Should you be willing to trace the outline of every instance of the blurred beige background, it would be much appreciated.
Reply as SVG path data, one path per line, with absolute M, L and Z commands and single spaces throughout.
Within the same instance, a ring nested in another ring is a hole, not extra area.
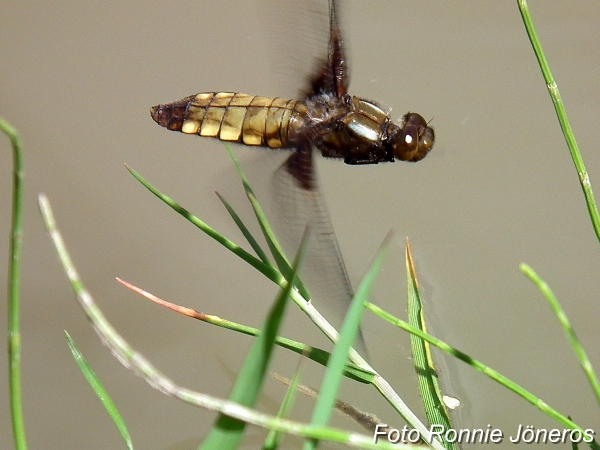
M 209 239 L 145 191 L 123 168 L 124 162 L 214 227 L 242 244 L 241 237 L 214 195 L 231 164 L 221 144 L 164 131 L 150 119 L 148 107 L 202 91 L 227 90 L 278 96 L 268 60 L 269 36 L 263 25 L 265 5 L 258 1 L 193 2 L 3 2 L 0 20 L 0 115 L 20 131 L 25 148 L 26 191 L 22 292 L 23 380 L 26 427 L 31 449 L 122 448 L 120 437 L 72 361 L 62 331 L 68 330 L 100 377 L 127 421 L 137 449 L 194 449 L 215 415 L 163 396 L 119 365 L 98 341 L 74 299 L 43 228 L 35 202 L 38 192 L 49 195 L 66 242 L 85 282 L 107 316 L 130 342 L 180 385 L 225 397 L 252 340 L 186 319 L 143 301 L 114 282 L 116 275 L 169 300 L 250 325 L 259 325 L 277 289 L 251 268 Z M 334 161 L 318 161 L 325 194 L 351 277 L 356 284 L 390 228 L 398 236 L 377 285 L 374 301 L 399 316 L 405 315 L 402 238 L 410 237 L 435 334 L 508 376 L 584 427 L 598 427 L 600 415 L 583 375 L 543 297 L 517 268 L 522 261 L 531 265 L 554 289 L 596 367 L 600 366 L 598 337 L 600 247 L 592 229 L 576 175 L 515 2 L 348 1 L 343 10 L 343 23 L 352 65 L 351 93 L 382 101 L 396 119 L 410 109 L 433 119 L 437 140 L 433 154 L 420 163 L 353 168 Z M 600 183 L 599 2 L 531 2 L 533 18 L 560 89 L 593 185 Z M 448 394 L 462 398 L 463 407 L 455 416 L 458 427 L 499 427 L 509 435 L 521 424 L 545 428 L 557 426 L 536 409 L 463 364 L 447 363 L 439 370 Z M 373 363 L 416 411 L 421 411 L 406 336 L 367 316 L 366 335 Z M 10 213 L 11 163 L 8 140 L 1 140 L 0 254 L 7 255 Z M 341 396 L 398 427 L 403 425 L 372 389 L 347 382 Z M 0 448 L 12 448 L 6 390 L 6 354 L 0 353 Z M 274 413 L 285 389 L 269 380 L 259 407 Z M 312 332 L 309 321 L 291 310 L 285 334 L 298 338 Z M 290 376 L 296 359 L 279 351 L 274 369 Z M 305 382 L 317 387 L 322 371 L 310 363 L 305 370 Z M 250 428 L 245 448 L 259 448 L 264 431 Z M 297 418 L 307 418 L 313 401 L 299 399 Z M 234 203 L 245 205 L 233 178 Z M 237 148 L 244 160 L 261 151 Z M 6 280 L 6 255 L 0 265 L 0 280 Z M 335 426 L 354 427 L 343 419 L 334 418 Z M 6 320 L 1 320 L 0 331 L 6 336 Z M 327 345 L 316 334 L 312 343 Z

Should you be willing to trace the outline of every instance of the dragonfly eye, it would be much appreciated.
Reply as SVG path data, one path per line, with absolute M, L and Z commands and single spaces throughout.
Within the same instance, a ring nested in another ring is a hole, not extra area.
M 431 149 L 434 142 L 434 132 L 432 128 L 427 126 L 427 123 L 421 115 L 414 113 L 409 113 L 404 116 L 404 125 L 396 136 L 391 141 L 394 158 L 405 161 L 416 162 L 424 158 Z
M 426 127 L 425 131 L 421 136 L 419 140 L 419 147 L 423 152 L 424 150 L 426 155 L 432 147 L 434 143 L 435 137 L 434 132 L 432 127 Z

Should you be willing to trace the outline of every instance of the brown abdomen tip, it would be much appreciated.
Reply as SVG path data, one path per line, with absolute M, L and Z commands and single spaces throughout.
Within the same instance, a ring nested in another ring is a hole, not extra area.
M 154 121 L 161 126 L 173 131 L 181 131 L 188 104 L 188 99 L 184 99 L 184 100 L 167 104 L 157 105 L 150 108 L 151 115 Z

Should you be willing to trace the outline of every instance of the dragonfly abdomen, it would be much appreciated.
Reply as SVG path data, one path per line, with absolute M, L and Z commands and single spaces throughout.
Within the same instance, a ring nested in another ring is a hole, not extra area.
M 151 108 L 151 115 L 158 124 L 170 130 L 207 137 L 212 137 L 229 142 L 236 142 L 251 146 L 266 146 L 270 148 L 288 147 L 290 128 L 302 127 L 307 107 L 301 102 L 280 98 L 273 98 L 226 92 L 211 93 L 200 93 L 169 104 L 158 105 Z

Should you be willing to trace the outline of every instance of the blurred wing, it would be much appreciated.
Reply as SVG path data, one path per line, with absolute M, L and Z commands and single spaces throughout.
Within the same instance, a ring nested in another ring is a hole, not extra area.
M 273 78 L 274 90 L 272 94 L 286 98 L 303 99 L 310 88 L 311 81 L 320 70 L 323 62 L 328 54 L 329 30 L 329 12 L 327 0 L 262 0 L 258 2 L 265 24 L 264 29 L 268 44 L 269 57 Z
M 311 231 L 307 256 L 300 274 L 303 281 L 307 286 L 311 294 L 313 303 L 338 330 L 345 315 L 353 295 L 353 291 L 326 205 L 317 181 L 316 168 L 313 162 L 313 149 L 308 144 L 298 149 L 275 171 L 271 181 L 271 188 L 275 216 L 272 220 L 276 233 L 288 257 L 296 254 L 305 228 L 309 226 Z M 359 349 L 366 353 L 364 340 L 361 332 L 357 344 Z

